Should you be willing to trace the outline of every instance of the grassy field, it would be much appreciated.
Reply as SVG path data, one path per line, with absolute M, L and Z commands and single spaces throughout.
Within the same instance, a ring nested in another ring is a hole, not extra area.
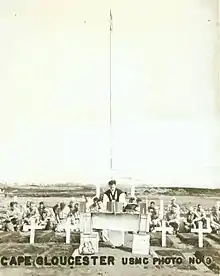
M 191 206 L 195 206 L 199 203 L 203 205 L 205 209 L 211 208 L 216 202 L 216 201 L 220 201 L 220 197 L 216 196 L 211 196 L 207 197 L 203 196 L 182 196 L 178 195 L 177 197 L 176 195 L 176 200 L 179 205 L 185 208 Z M 79 196 L 63 197 L 57 197 L 59 196 L 53 197 L 50 196 L 46 197 L 47 196 L 39 197 L 32 197 L 31 195 L 27 197 L 25 196 L 18 196 L 19 205 L 20 204 L 24 205 L 27 200 L 31 200 L 37 204 L 41 201 L 44 201 L 45 203 L 48 207 L 52 207 L 57 203 L 64 202 L 67 204 L 69 203 L 70 199 L 72 199 L 76 202 L 81 200 Z M 163 199 L 164 201 L 164 206 L 167 206 L 170 202 L 172 196 L 166 195 L 149 195 L 145 196 L 141 196 L 142 199 L 148 198 L 150 200 L 155 200 L 156 204 L 159 205 L 159 199 Z M 2 196 L 0 202 L 0 207 L 4 207 L 8 206 L 9 202 L 13 200 L 13 197 L 6 197 Z M 92 198 L 91 196 L 87 198 Z

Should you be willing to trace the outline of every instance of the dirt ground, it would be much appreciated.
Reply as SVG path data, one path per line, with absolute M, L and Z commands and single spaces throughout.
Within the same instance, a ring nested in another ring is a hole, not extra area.
M 183 271 L 176 268 L 166 267 L 160 268 L 151 264 L 147 265 L 146 267 L 143 265 L 121 265 L 121 257 L 133 257 L 132 253 L 125 252 L 118 249 L 101 248 L 99 255 L 114 256 L 116 260 L 116 266 L 99 266 L 101 265 L 93 266 L 85 266 L 73 268 L 43 268 L 0 268 L 0 276 L 50 276 L 54 275 L 74 276 L 85 276 L 89 275 L 94 276 L 114 276 L 118 275 L 123 276 L 146 276 L 150 275 L 157 276 L 169 276 L 174 275 L 191 276 L 197 276 L 201 275 L 201 272 L 195 270 L 191 271 L 187 270 Z M 203 272 L 202 274 L 208 276 L 213 276 L 214 274 L 210 272 Z

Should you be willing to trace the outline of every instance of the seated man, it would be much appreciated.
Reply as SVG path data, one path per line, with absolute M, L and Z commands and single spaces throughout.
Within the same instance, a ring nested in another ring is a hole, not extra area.
M 25 205 L 23 206 L 22 207 L 22 213 L 25 213 L 30 206 L 30 201 L 27 201 Z
M 167 212 L 166 216 L 167 222 L 167 226 L 171 226 L 173 229 L 173 234 L 176 234 L 178 232 L 180 223 L 180 218 L 179 213 L 177 208 L 174 205 L 170 207 L 172 208 Z
M 13 201 L 14 205 L 15 208 L 20 210 L 21 213 L 22 211 L 22 207 L 18 202 L 17 197 L 14 197 Z
M 134 197 L 131 197 L 129 200 L 128 204 L 125 206 L 124 211 L 125 212 L 135 212 L 138 206 Z
M 70 212 L 70 208 L 68 206 L 67 207 L 63 201 L 62 203 L 61 201 L 60 206 L 57 211 L 57 217 L 56 217 L 58 225 L 57 224 L 56 231 L 60 232 L 58 231 L 64 231 L 64 228 L 67 221 L 67 217 L 68 217 Z
M 149 207 L 148 208 L 148 212 L 152 213 L 155 209 L 156 206 L 155 201 L 151 201 Z
M 152 208 L 150 214 L 151 214 L 150 227 L 150 231 L 154 232 L 155 228 L 156 227 L 160 227 L 161 225 L 161 220 L 159 214 L 159 209 L 156 205 L 153 210 Z
M 93 200 L 93 204 L 89 206 L 90 211 L 95 212 L 99 212 L 101 209 L 101 201 L 98 197 L 94 197 Z
M 32 202 L 30 202 L 29 207 L 27 207 L 23 214 L 23 216 L 24 224 L 28 224 L 29 225 L 31 220 L 34 219 L 36 224 L 38 224 L 39 220 L 39 215 L 38 210 L 34 203 Z
M 203 224 L 203 228 L 206 228 L 207 227 L 206 214 L 203 208 L 202 208 L 201 204 L 198 204 L 196 209 L 195 212 L 196 218 L 194 220 L 196 228 L 198 228 L 198 222 L 201 221 L 202 221 Z
M 192 228 L 195 228 L 195 223 L 196 215 L 193 209 L 193 207 L 190 207 L 188 210 L 187 214 L 186 212 L 186 219 L 185 217 L 183 221 L 184 227 L 185 232 L 190 232 Z
M 176 209 L 176 211 L 180 213 L 180 207 L 176 202 L 176 198 L 174 197 L 172 197 L 170 205 L 168 205 L 168 211 L 170 211 L 173 205 Z
M 220 212 L 219 210 L 216 206 L 212 208 L 210 219 L 211 229 L 212 227 L 212 232 L 215 233 L 220 234 Z
M 135 208 L 135 212 L 140 213 L 140 203 L 142 203 L 142 199 L 141 198 L 137 198 L 136 201 L 137 207 Z
M 52 209 L 54 213 L 55 217 L 57 217 L 58 210 L 59 206 L 59 204 L 55 204 L 52 208 Z
M 30 202 L 28 206 L 30 207 L 26 207 L 23 214 L 23 224 L 31 225 L 29 224 L 31 224 L 31 220 L 34 220 L 37 225 L 39 222 L 39 213 L 37 208 L 33 202 Z
M 70 202 L 68 206 L 70 210 L 71 213 L 74 208 L 74 201 L 72 200 L 70 200 Z
M 71 203 L 69 205 L 70 210 L 68 216 L 69 217 L 71 218 L 71 224 L 73 225 L 72 229 L 77 230 L 79 230 L 80 224 L 79 226 L 80 220 L 79 203 L 75 203 L 74 205 L 72 200 Z
M 49 230 L 52 229 L 53 223 L 54 222 L 53 219 L 52 215 L 50 211 L 50 210 L 45 207 L 44 202 L 40 202 L 39 205 L 38 209 L 39 215 L 39 224 L 43 226 L 45 226 L 45 230 Z
M 21 222 L 21 214 L 20 210 L 16 207 L 15 206 L 14 202 L 10 202 L 10 205 L 8 211 L 7 209 L 5 224 L 5 231 L 15 231 L 20 230 Z

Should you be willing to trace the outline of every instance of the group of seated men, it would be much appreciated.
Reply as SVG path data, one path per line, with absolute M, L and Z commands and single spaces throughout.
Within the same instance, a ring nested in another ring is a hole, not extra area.
M 5 219 L 3 221 L 3 229 L 6 231 L 17 231 L 15 230 L 25 231 L 25 225 L 30 225 L 32 220 L 34 220 L 35 224 L 39 225 L 46 230 L 53 229 L 58 232 L 64 230 L 63 226 L 69 217 L 71 222 L 77 231 L 79 228 L 80 217 L 79 212 L 79 202 L 75 203 L 71 200 L 67 206 L 64 202 L 57 204 L 52 208 L 47 208 L 43 202 L 40 202 L 37 207 L 33 202 L 27 201 L 26 206 L 21 206 L 16 202 L 11 202 L 8 208 Z M 162 218 L 159 209 L 156 205 L 155 201 L 151 201 L 148 208 L 148 212 L 150 213 L 150 231 L 155 233 L 155 228 L 161 226 L 162 219 L 166 219 L 166 224 L 173 230 L 172 233 L 176 233 L 180 231 L 181 225 L 185 232 L 190 232 L 192 228 L 198 228 L 199 221 L 202 221 L 203 228 L 207 228 L 207 214 L 199 203 L 196 208 L 189 207 L 183 218 L 180 215 L 180 206 L 176 203 L 176 199 L 173 198 Z M 220 234 L 220 207 L 216 205 L 212 209 L 210 215 L 210 226 L 213 232 Z M 141 199 L 131 197 L 126 205 L 124 205 L 123 212 L 139 212 Z M 92 204 L 90 204 L 88 208 L 89 210 L 98 212 L 103 210 L 103 201 L 94 196 Z
M 17 202 L 10 202 L 8 209 L 6 213 L 5 217 L 2 222 L 2 226 L 5 231 L 25 231 L 26 226 L 30 225 L 32 221 L 43 229 L 48 230 L 53 229 L 59 231 L 60 229 L 59 225 L 62 225 L 62 222 L 66 221 L 69 216 L 72 224 L 77 226 L 79 219 L 79 203 L 75 203 L 71 200 L 68 206 L 63 202 L 57 204 L 52 208 L 47 208 L 44 203 L 45 202 L 40 202 L 37 207 L 33 202 L 28 201 L 24 206 L 20 206 Z
M 186 213 L 180 214 L 180 206 L 176 203 L 176 199 L 173 198 L 165 214 L 166 226 L 171 227 L 171 233 L 175 234 L 180 231 L 183 232 L 191 232 L 191 228 L 198 228 L 200 220 L 202 223 L 202 228 L 206 228 L 210 227 L 212 232 L 215 233 L 220 234 L 220 207 L 217 205 L 213 207 L 209 215 L 209 220 L 210 224 L 208 226 L 207 214 L 200 203 L 195 208 L 189 207 Z M 151 213 L 150 229 L 153 233 L 155 231 L 155 227 L 161 226 L 161 221 L 162 219 L 159 214 L 158 209 L 155 205 L 155 203 L 153 200 L 148 208 Z

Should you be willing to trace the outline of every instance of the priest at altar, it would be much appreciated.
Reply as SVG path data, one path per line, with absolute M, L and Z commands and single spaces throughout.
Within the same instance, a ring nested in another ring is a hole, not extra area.
M 109 188 L 104 194 L 103 199 L 103 207 L 106 211 L 107 209 L 107 202 L 119 202 L 124 204 L 122 205 L 126 205 L 126 198 L 125 193 L 121 190 L 117 188 L 116 187 L 116 181 L 114 180 L 112 180 L 108 182 Z
M 124 207 L 126 204 L 126 197 L 124 192 L 116 187 L 116 182 L 115 180 L 111 180 L 108 184 L 109 188 L 104 194 L 103 199 L 103 210 L 107 211 L 107 202 L 119 202 L 123 204 Z M 120 231 L 115 231 L 107 229 L 104 229 L 102 232 L 102 240 L 108 243 L 113 247 L 115 246 L 119 246 L 123 245 L 124 241 L 124 232 Z

